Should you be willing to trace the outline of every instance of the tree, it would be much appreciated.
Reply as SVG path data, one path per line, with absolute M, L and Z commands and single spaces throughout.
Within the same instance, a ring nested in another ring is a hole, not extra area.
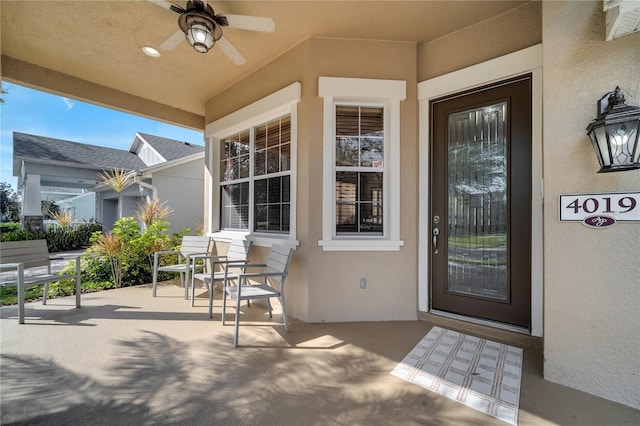
M 122 192 L 124 190 L 135 182 L 135 172 L 129 172 L 122 169 L 115 169 L 111 171 L 104 171 L 98 174 L 101 179 L 101 183 L 106 184 L 118 194 L 118 218 L 122 218 Z
M 0 212 L 2 217 L 2 221 L 19 222 L 20 218 L 21 205 L 18 194 L 12 189 L 11 184 L 4 182 L 0 182 Z

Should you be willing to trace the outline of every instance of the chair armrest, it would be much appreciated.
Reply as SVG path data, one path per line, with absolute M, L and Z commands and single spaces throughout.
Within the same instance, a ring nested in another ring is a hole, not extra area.
M 260 272 L 256 273 L 244 273 L 238 274 L 239 279 L 246 278 L 270 277 L 280 277 L 287 276 L 288 272 Z
M 177 250 L 170 250 L 166 251 L 158 251 L 154 252 L 154 255 L 173 254 L 177 254 L 181 253 Z
M 81 257 L 81 255 L 61 255 L 57 257 L 49 257 L 50 260 L 72 260 L 77 259 Z
M 0 271 L 10 270 L 13 269 L 17 270 L 21 264 L 22 265 L 24 264 L 22 263 L 3 263 L 5 264 L 0 264 Z
M 231 266 L 242 265 L 248 266 L 249 259 L 239 259 L 235 260 L 231 260 L 220 262 L 215 262 L 217 263 L 229 265 Z
M 264 264 L 248 264 L 247 263 L 246 268 L 264 268 L 268 265 Z
M 216 255 L 200 254 L 196 254 L 191 256 L 195 259 L 216 259 L 225 258 L 228 256 L 224 255 Z

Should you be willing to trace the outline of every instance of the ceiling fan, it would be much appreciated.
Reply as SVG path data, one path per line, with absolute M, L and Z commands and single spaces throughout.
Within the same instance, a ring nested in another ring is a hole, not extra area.
M 169 51 L 174 49 L 186 38 L 190 45 L 198 52 L 205 53 L 211 49 L 216 43 L 222 50 L 235 64 L 240 65 L 245 63 L 246 59 L 222 33 L 222 27 L 265 32 L 275 32 L 275 23 L 271 18 L 242 15 L 216 15 L 212 7 L 204 0 L 188 0 L 185 9 L 165 0 L 146 0 L 154 4 L 179 14 L 178 21 L 179 29 L 160 44 L 162 50 Z

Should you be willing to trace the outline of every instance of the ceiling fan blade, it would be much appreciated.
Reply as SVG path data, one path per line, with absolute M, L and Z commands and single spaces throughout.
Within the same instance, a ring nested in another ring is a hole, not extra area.
M 171 35 L 166 39 L 158 46 L 165 51 L 170 51 L 176 48 L 181 43 L 185 41 L 185 35 L 182 30 L 178 30 Z
M 220 16 L 226 18 L 229 28 L 233 28 L 245 30 L 268 32 L 275 32 L 275 23 L 271 18 L 242 15 L 222 15 Z
M 149 2 L 154 4 L 158 6 L 180 14 L 185 12 L 185 9 L 184 9 L 169 2 L 165 0 L 146 0 Z
M 247 62 L 244 57 L 228 39 L 223 35 L 215 44 L 220 47 L 225 54 L 237 65 L 242 65 Z

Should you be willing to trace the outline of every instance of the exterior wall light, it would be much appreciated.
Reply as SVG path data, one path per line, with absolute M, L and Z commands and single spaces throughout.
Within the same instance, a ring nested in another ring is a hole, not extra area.
M 640 149 L 639 145 L 640 129 L 640 107 L 626 105 L 624 96 L 618 86 L 614 91 L 606 94 L 598 102 L 598 117 L 591 122 L 586 129 L 592 143 L 601 168 L 598 173 L 623 171 L 636 169 L 640 169 Z

